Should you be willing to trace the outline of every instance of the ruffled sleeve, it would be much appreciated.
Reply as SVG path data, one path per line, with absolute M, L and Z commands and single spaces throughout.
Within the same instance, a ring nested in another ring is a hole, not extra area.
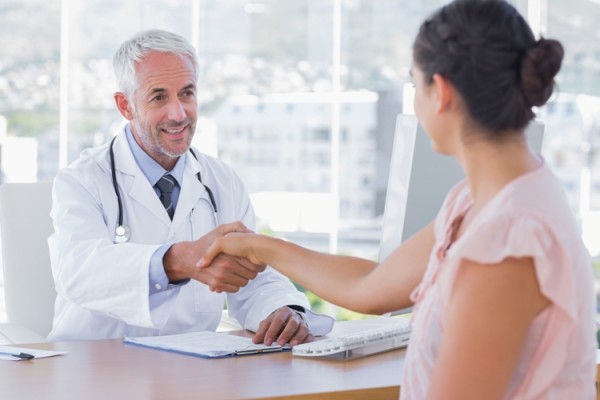
M 500 214 L 473 226 L 451 249 L 450 255 L 459 265 L 461 259 L 466 259 L 483 264 L 496 264 L 507 258 L 522 258 L 529 257 L 533 259 L 538 282 L 542 292 L 554 305 L 558 307 L 573 321 L 577 319 L 575 287 L 573 280 L 573 266 L 563 248 L 565 244 L 558 241 L 556 232 L 542 222 L 529 215 L 508 214 Z M 460 268 L 457 264 L 455 269 Z

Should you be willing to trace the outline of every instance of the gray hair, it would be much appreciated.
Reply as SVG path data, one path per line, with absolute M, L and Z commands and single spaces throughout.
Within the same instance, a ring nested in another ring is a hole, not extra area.
M 136 63 L 140 62 L 144 57 L 153 52 L 170 53 L 179 56 L 188 57 L 192 62 L 196 75 L 198 67 L 195 48 L 183 37 L 167 31 L 155 29 L 150 29 L 138 33 L 123 43 L 113 57 L 113 66 L 118 87 L 126 96 L 131 96 L 137 88 L 137 77 L 135 69 Z

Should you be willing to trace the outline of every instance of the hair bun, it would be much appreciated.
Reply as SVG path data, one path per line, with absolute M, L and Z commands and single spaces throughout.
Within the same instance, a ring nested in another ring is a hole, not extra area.
M 554 78 L 560 69 L 564 53 L 563 46 L 557 40 L 540 38 L 534 45 L 527 50 L 523 57 L 521 65 L 521 75 L 522 89 L 525 97 L 530 106 L 540 106 L 546 103 L 552 94 L 555 85 Z

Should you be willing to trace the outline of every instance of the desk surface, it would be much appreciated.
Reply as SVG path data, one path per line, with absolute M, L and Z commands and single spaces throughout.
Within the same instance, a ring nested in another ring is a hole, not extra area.
M 350 361 L 304 358 L 293 356 L 290 352 L 217 359 L 204 359 L 125 344 L 120 339 L 107 340 L 63 342 L 26 345 L 21 347 L 62 350 L 70 351 L 67 355 L 27 361 L 0 362 L 0 391 L 2 399 L 103 399 L 224 399 L 350 399 L 397 399 L 399 395 L 400 377 L 406 350 L 397 350 Z
M 397 350 L 350 361 L 304 358 L 293 356 L 290 352 L 217 359 L 205 359 L 125 344 L 120 339 L 108 340 L 61 342 L 24 345 L 19 347 L 62 350 L 70 351 L 67 355 L 27 361 L 0 361 L 0 398 L 25 400 L 34 399 L 57 400 L 82 399 L 92 400 L 149 399 L 269 399 L 348 400 L 367 399 L 372 400 L 399 399 L 400 381 L 406 350 Z M 597 384 L 600 379 L 599 365 Z

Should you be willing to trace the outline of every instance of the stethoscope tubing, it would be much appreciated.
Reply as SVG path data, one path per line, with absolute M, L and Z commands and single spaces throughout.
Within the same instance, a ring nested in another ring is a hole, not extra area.
M 115 232 L 115 238 L 114 242 L 117 243 L 128 242 L 130 234 L 129 228 L 123 224 L 124 213 L 124 209 L 122 200 L 119 189 L 116 173 L 114 150 L 113 148 L 116 137 L 116 135 L 111 141 L 109 148 L 109 154 L 111 169 L 111 174 L 113 186 L 117 198 L 118 208 L 118 223 Z M 217 215 L 218 211 L 215 197 L 211 189 L 207 185 L 203 183 L 200 171 L 196 175 L 198 180 L 204 187 L 209 197 L 210 202 L 214 212 L 215 220 L 217 222 Z M 198 161 L 198 157 L 190 146 L 189 152 L 190 151 L 194 158 Z

